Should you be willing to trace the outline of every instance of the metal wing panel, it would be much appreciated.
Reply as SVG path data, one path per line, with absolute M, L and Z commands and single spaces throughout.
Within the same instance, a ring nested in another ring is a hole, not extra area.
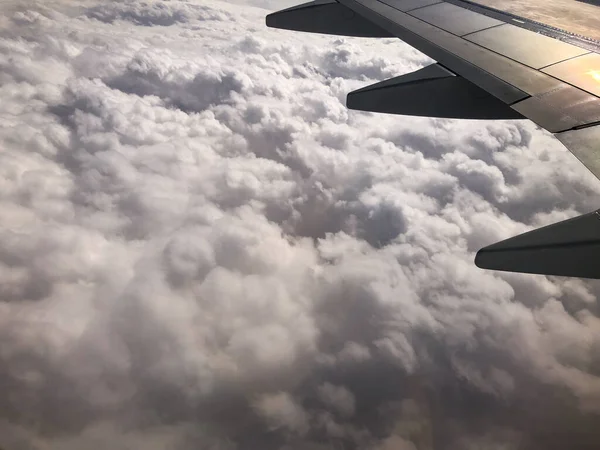
M 567 149 L 577 157 L 596 177 L 600 178 L 600 124 L 595 126 L 559 133 L 555 135 Z
M 533 120 L 539 125 L 549 131 L 555 133 L 567 130 L 593 122 L 600 121 L 600 102 L 598 98 L 567 84 L 563 83 L 559 88 L 540 95 L 534 96 L 511 106 L 523 115 Z
M 426 22 L 458 36 L 462 36 L 492 27 L 505 24 L 504 22 L 449 3 L 443 2 L 411 11 L 410 10 L 409 14 Z
M 392 7 L 404 12 L 423 7 L 431 5 L 438 3 L 442 3 L 442 0 L 382 0 L 382 2 L 387 4 Z
M 509 24 L 505 24 L 501 26 L 477 32 L 464 38 L 495 52 L 506 56 L 512 59 L 535 69 L 539 69 L 574 57 L 589 53 L 589 51 L 544 35 Z
M 558 63 L 542 69 L 543 72 L 580 88 L 596 96 L 600 96 L 600 54 L 594 52 Z
M 561 83 L 554 89 L 540 93 L 510 106 L 526 117 L 552 133 L 556 133 L 585 126 L 600 120 L 600 102 L 599 98 L 566 83 Z

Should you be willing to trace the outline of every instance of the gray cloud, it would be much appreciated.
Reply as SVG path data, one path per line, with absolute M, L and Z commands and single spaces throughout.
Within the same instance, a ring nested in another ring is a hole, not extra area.
M 598 282 L 480 271 L 472 263 L 476 249 L 508 236 L 593 209 L 597 180 L 550 136 L 527 121 L 491 123 L 377 115 L 347 111 L 343 101 L 348 90 L 426 65 L 430 60 L 396 40 L 348 40 L 265 29 L 265 2 L 98 2 L 91 1 L 6 3 L 0 45 L 0 382 L 0 446 L 9 449 L 133 448 L 270 449 L 517 449 L 596 448 L 600 398 Z

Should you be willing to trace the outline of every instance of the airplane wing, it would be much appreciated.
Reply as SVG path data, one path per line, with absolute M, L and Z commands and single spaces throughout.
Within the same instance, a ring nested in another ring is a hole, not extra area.
M 317 0 L 268 15 L 267 26 L 302 31 L 364 37 L 397 37 L 438 62 L 415 72 L 383 81 L 348 94 L 347 106 L 352 109 L 407 115 L 478 119 L 504 119 L 527 118 L 554 134 L 587 168 L 600 178 L 600 43 L 593 40 L 466 0 Z M 593 264 L 600 255 L 600 212 L 594 212 L 509 239 L 479 250 L 475 263 L 482 268 L 542 274 L 600 278 L 600 264 Z

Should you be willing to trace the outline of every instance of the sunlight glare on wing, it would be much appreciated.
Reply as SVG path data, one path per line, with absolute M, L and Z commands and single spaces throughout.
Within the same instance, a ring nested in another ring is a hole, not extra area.
M 600 70 L 590 70 L 585 74 L 589 75 L 595 80 L 600 83 Z

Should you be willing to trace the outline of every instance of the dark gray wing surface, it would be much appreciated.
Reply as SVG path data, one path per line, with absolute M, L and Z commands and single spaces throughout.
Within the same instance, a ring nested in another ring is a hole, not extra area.
M 299 30 L 372 37 L 396 36 L 438 62 L 432 66 L 361 89 L 348 95 L 348 107 L 355 109 L 409 115 L 485 119 L 527 118 L 552 133 L 590 170 L 600 179 L 600 43 L 466 0 L 319 0 L 295 7 L 295 14 L 287 10 L 269 15 L 266 22 L 269 26 Z M 590 254 L 582 251 L 587 244 L 571 238 L 557 243 L 549 239 L 551 249 L 560 248 L 560 252 L 543 251 L 546 240 L 539 240 L 536 233 L 546 229 L 533 231 L 503 247 L 501 243 L 483 250 L 476 262 L 479 266 L 504 270 L 574 276 L 573 270 L 561 270 L 565 265 L 542 264 L 541 255 L 560 254 L 563 261 L 572 258 L 586 261 Z M 578 233 L 577 222 L 566 222 L 560 228 L 563 237 L 565 229 Z M 591 227 L 600 226 L 600 220 L 590 216 L 586 221 Z M 528 241 L 537 240 L 532 252 Z M 501 254 L 502 264 L 492 263 Z M 592 272 L 587 271 L 578 276 L 589 277 Z M 520 263 L 511 269 L 511 260 Z M 551 235 L 559 228 L 550 228 Z M 347 28 L 348 33 L 337 32 Z
M 394 35 L 362 17 L 334 0 L 318 0 L 289 8 L 267 16 L 267 23 L 269 27 L 318 33 L 362 37 L 394 37 Z
M 517 236 L 489 246 L 479 251 L 475 261 L 477 266 L 490 269 L 542 274 L 569 276 L 600 279 L 600 266 L 597 262 L 600 254 L 600 210 L 570 219 Z

